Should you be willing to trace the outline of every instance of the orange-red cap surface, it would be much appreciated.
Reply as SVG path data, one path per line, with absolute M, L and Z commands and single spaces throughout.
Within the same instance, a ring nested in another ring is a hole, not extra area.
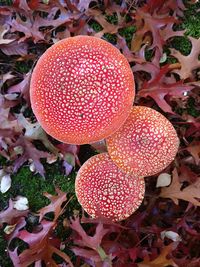
M 135 106 L 126 121 L 121 128 L 112 135 L 106 139 L 109 154 L 113 161 L 124 171 L 128 173 L 133 173 L 134 175 L 143 177 L 155 174 L 161 171 L 172 162 L 178 150 L 179 142 L 176 131 L 170 121 L 165 118 L 162 114 L 150 108 L 143 106 Z
M 91 143 L 106 138 L 117 130 L 124 122 L 130 113 L 135 94 L 134 80 L 132 72 L 128 62 L 118 49 L 109 43 L 96 37 L 84 36 L 77 36 L 64 39 L 55 44 L 46 51 L 41 57 L 35 67 L 32 76 L 30 89 L 31 103 L 34 114 L 45 131 L 50 135 L 63 142 L 74 144 L 80 144 Z
M 139 207 L 142 202 L 144 195 L 145 189 L 144 178 L 138 178 L 133 175 L 129 175 L 125 173 L 117 167 L 109 157 L 108 153 L 103 153 L 94 156 L 84 163 L 80 169 L 77 175 L 75 183 L 75 187 L 76 193 L 78 200 L 86 212 L 93 217 L 97 217 L 101 216 L 110 219 L 114 221 L 119 221 L 127 218 Z

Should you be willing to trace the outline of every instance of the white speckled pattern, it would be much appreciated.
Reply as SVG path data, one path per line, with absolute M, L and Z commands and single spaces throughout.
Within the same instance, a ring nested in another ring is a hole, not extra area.
M 138 178 L 132 175 L 128 175 L 118 168 L 109 157 L 108 153 L 103 153 L 94 156 L 87 160 L 80 169 L 77 175 L 75 183 L 75 188 L 77 197 L 84 210 L 93 217 L 97 217 L 100 215 L 113 220 L 114 221 L 119 221 L 124 219 L 128 217 L 139 207 L 143 200 L 145 189 L 144 178 Z
M 105 138 L 117 130 L 124 122 L 130 113 L 135 93 L 134 88 L 134 78 L 130 67 L 125 57 L 121 54 L 119 50 L 107 42 L 95 37 L 83 36 L 78 36 L 65 39 L 57 43 L 47 50 L 39 60 L 33 72 L 30 89 L 31 101 L 33 111 L 41 125 L 48 134 L 61 141 L 73 144 L 82 144 L 94 142 Z
M 109 154 L 113 161 L 124 171 L 128 173 L 132 173 L 133 175 L 145 177 L 155 174 L 161 171 L 171 163 L 178 151 L 179 141 L 177 134 L 172 124 L 160 113 L 150 108 L 143 106 L 135 106 L 123 126 L 111 136 L 106 139 Z

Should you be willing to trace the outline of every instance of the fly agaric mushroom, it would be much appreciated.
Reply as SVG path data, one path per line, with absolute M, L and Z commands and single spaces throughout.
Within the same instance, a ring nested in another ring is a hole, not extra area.
M 90 215 L 95 218 L 101 216 L 105 218 L 108 218 L 114 221 L 119 221 L 127 218 L 139 207 L 142 202 L 144 196 L 145 186 L 144 179 L 139 179 L 133 175 L 129 175 L 125 173 L 116 166 L 107 153 L 102 153 L 92 157 L 84 163 L 78 172 L 75 183 L 75 189 L 77 197 L 79 202 L 82 206 L 85 211 Z
M 118 166 L 121 169 L 127 173 L 132 173 L 136 176 L 141 176 L 143 177 L 153 175 L 161 171 L 172 162 L 177 152 L 179 144 L 179 140 L 176 132 L 172 124 L 160 113 L 150 108 L 143 106 L 135 106 L 126 121 L 121 128 L 106 140 L 107 144 L 108 152 L 111 158 Z
M 64 39 L 58 42 L 51 47 L 42 55 L 33 71 L 30 88 L 31 103 L 34 114 L 45 131 L 54 138 L 63 142 L 74 144 L 83 144 L 95 142 L 104 139 L 116 131 L 126 120 L 131 110 L 135 94 L 134 79 L 131 69 L 127 60 L 120 52 L 119 50 L 109 43 L 96 37 L 86 36 L 77 36 Z

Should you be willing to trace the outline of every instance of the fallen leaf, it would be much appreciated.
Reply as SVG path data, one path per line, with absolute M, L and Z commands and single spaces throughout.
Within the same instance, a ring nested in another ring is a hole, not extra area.
M 19 146 L 23 148 L 23 154 L 19 156 L 18 154 L 18 158 L 14 161 L 14 167 L 13 171 L 15 172 L 27 161 L 31 159 L 33 162 L 37 172 L 42 176 L 44 177 L 45 170 L 41 162 L 40 161 L 41 158 L 46 158 L 50 155 L 48 154 L 50 153 L 39 150 L 28 140 L 22 135 L 21 135 L 16 142 L 14 146 L 15 147 Z
M 199 141 L 195 141 L 193 142 L 188 146 L 187 146 L 186 150 L 192 155 L 195 161 L 195 162 L 197 166 L 200 162 L 200 143 Z
M 144 261 L 140 263 L 138 263 L 138 267 L 165 267 L 169 266 L 178 267 L 178 266 L 174 261 L 173 259 L 168 259 L 167 257 L 169 253 L 170 253 L 176 248 L 177 244 L 175 243 L 171 243 L 170 245 L 166 246 L 163 248 L 162 249 L 159 256 L 155 259 L 151 261 L 149 258 L 150 257 L 145 257 Z
M 13 251 L 9 250 L 9 254 L 14 265 L 14 266 L 25 267 L 30 265 L 39 261 L 45 261 L 43 262 L 49 265 L 49 266 L 56 267 L 57 265 L 53 258 L 52 259 L 53 254 L 57 254 L 58 255 L 69 264 L 70 267 L 74 267 L 68 255 L 63 252 L 62 252 L 54 246 L 52 245 L 53 241 L 57 241 L 55 239 L 51 237 L 53 231 L 56 226 L 56 223 L 50 221 L 42 220 L 40 224 L 42 228 L 39 232 L 35 233 L 31 233 L 24 229 L 24 230 L 19 231 L 17 236 L 14 236 L 22 240 L 28 244 L 29 248 L 24 250 L 22 253 L 18 254 L 17 249 Z
M 144 81 L 140 90 L 138 93 L 139 96 L 144 97 L 150 96 L 164 112 L 174 113 L 172 110 L 171 106 L 167 103 L 165 97 L 167 97 L 165 96 L 185 98 L 184 93 L 192 90 L 193 86 L 185 84 L 184 83 L 183 81 L 172 82 L 170 83 L 167 81 L 166 83 L 165 76 L 170 70 L 170 66 L 169 65 L 165 65 L 165 66 L 161 68 L 159 72 L 156 76 L 152 81 Z
M 171 185 L 168 187 L 162 188 L 161 192 L 160 197 L 167 198 L 171 198 L 177 206 L 178 204 L 178 200 L 180 199 L 192 203 L 193 205 L 200 206 L 200 203 L 198 199 L 200 199 L 200 179 L 197 180 L 197 182 L 193 183 L 181 190 L 182 184 L 179 182 L 177 169 L 175 168 L 173 171 L 173 179 Z
M 24 75 L 23 80 L 19 83 L 8 88 L 8 93 L 11 94 L 15 94 L 17 93 L 21 95 L 26 101 L 29 106 L 30 104 L 30 99 L 29 90 L 30 86 L 31 72 L 28 72 L 28 73 Z
M 14 55 L 19 55 L 23 56 L 27 55 L 28 51 L 28 44 L 24 42 L 19 43 L 16 41 L 13 42 L 5 45 L 5 44 L 0 45 L 0 48 L 4 54 L 9 56 Z
M 76 243 L 84 247 L 85 246 L 86 246 L 95 250 L 97 250 L 101 243 L 102 239 L 104 236 L 108 231 L 107 229 L 104 229 L 104 227 L 102 223 L 99 223 L 96 228 L 96 231 L 94 236 L 90 236 L 85 232 L 80 223 L 80 218 L 78 217 L 74 219 L 71 219 L 70 222 L 70 228 L 74 230 L 78 233 L 81 238 L 82 239 L 76 240 Z
M 39 215 L 39 221 L 41 221 L 45 214 L 50 212 L 54 212 L 54 221 L 56 221 L 59 216 L 61 211 L 61 207 L 64 201 L 65 202 L 67 200 L 66 195 L 66 193 L 61 191 L 61 190 L 57 188 L 56 191 L 57 195 L 52 195 L 48 193 L 47 192 L 43 194 L 44 196 L 48 198 L 51 202 L 50 204 L 42 208 L 38 211 Z
M 178 74 L 179 75 L 181 79 L 194 78 L 193 75 L 193 70 L 194 70 L 200 67 L 200 61 L 198 58 L 198 57 L 200 53 L 200 39 L 196 39 L 192 37 L 188 37 L 191 42 L 192 46 L 192 48 L 189 54 L 189 55 L 186 56 L 182 54 L 178 51 L 174 49 L 170 49 L 171 51 L 171 55 L 176 58 L 177 58 L 180 64 L 180 69 L 173 70 L 173 72 Z
M 4 223 L 10 224 L 11 225 L 15 224 L 18 219 L 19 218 L 27 215 L 28 214 L 28 210 L 23 211 L 19 211 L 14 208 L 14 203 L 10 198 L 9 203 L 9 207 L 7 209 L 0 212 L 0 226 Z

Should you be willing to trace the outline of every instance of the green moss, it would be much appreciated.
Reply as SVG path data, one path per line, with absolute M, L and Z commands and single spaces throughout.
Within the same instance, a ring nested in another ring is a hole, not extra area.
M 106 15 L 105 17 L 108 22 L 112 24 L 117 25 L 118 24 L 118 20 L 117 13 L 113 13 L 112 15 Z
M 9 191 L 4 194 L 0 194 L 0 203 L 2 203 L 1 208 L 6 205 L 8 199 L 20 195 L 27 197 L 29 201 L 29 206 L 31 211 L 35 212 L 41 208 L 49 203 L 49 200 L 43 196 L 44 191 L 54 195 L 55 187 L 59 187 L 65 192 L 69 193 L 74 194 L 74 185 L 75 173 L 73 173 L 67 177 L 59 172 L 58 167 L 62 167 L 58 164 L 53 164 L 46 167 L 46 179 L 37 174 L 33 174 L 29 169 L 29 167 L 23 167 L 19 170 L 17 174 L 12 176 L 12 185 Z
M 115 34 L 105 33 L 103 36 L 107 41 L 113 44 L 116 44 L 117 42 L 117 36 Z
M 90 20 L 88 23 L 88 24 L 95 32 L 99 32 L 99 31 L 103 30 L 103 28 L 99 23 L 94 20 Z
M 187 8 L 184 13 L 184 17 L 182 25 L 183 28 L 186 29 L 186 35 L 188 35 L 192 36 L 196 38 L 199 38 L 200 36 L 200 12 L 197 12 L 198 9 L 200 9 L 200 4 L 199 0 L 196 4 L 189 4 L 186 0 L 186 6 Z
M 184 55 L 188 55 L 190 53 L 192 46 L 190 41 L 187 37 L 181 36 L 176 36 L 176 38 L 175 36 L 171 42 L 171 47 L 172 47 L 179 51 Z
M 152 49 L 145 49 L 145 57 L 146 61 L 150 61 L 154 55 L 154 50 Z
M 0 0 L 0 6 L 10 6 L 14 3 L 13 2 L 12 0 Z
M 31 68 L 33 64 L 33 63 L 30 59 L 29 61 L 25 62 L 27 61 L 16 61 L 15 66 L 16 71 L 20 72 L 21 73 L 28 73 Z
M 124 27 L 126 28 L 119 29 L 119 34 L 123 37 L 124 37 L 126 41 L 129 48 L 131 47 L 131 42 L 134 32 L 135 34 L 136 28 L 135 26 L 130 26 L 128 27 Z

